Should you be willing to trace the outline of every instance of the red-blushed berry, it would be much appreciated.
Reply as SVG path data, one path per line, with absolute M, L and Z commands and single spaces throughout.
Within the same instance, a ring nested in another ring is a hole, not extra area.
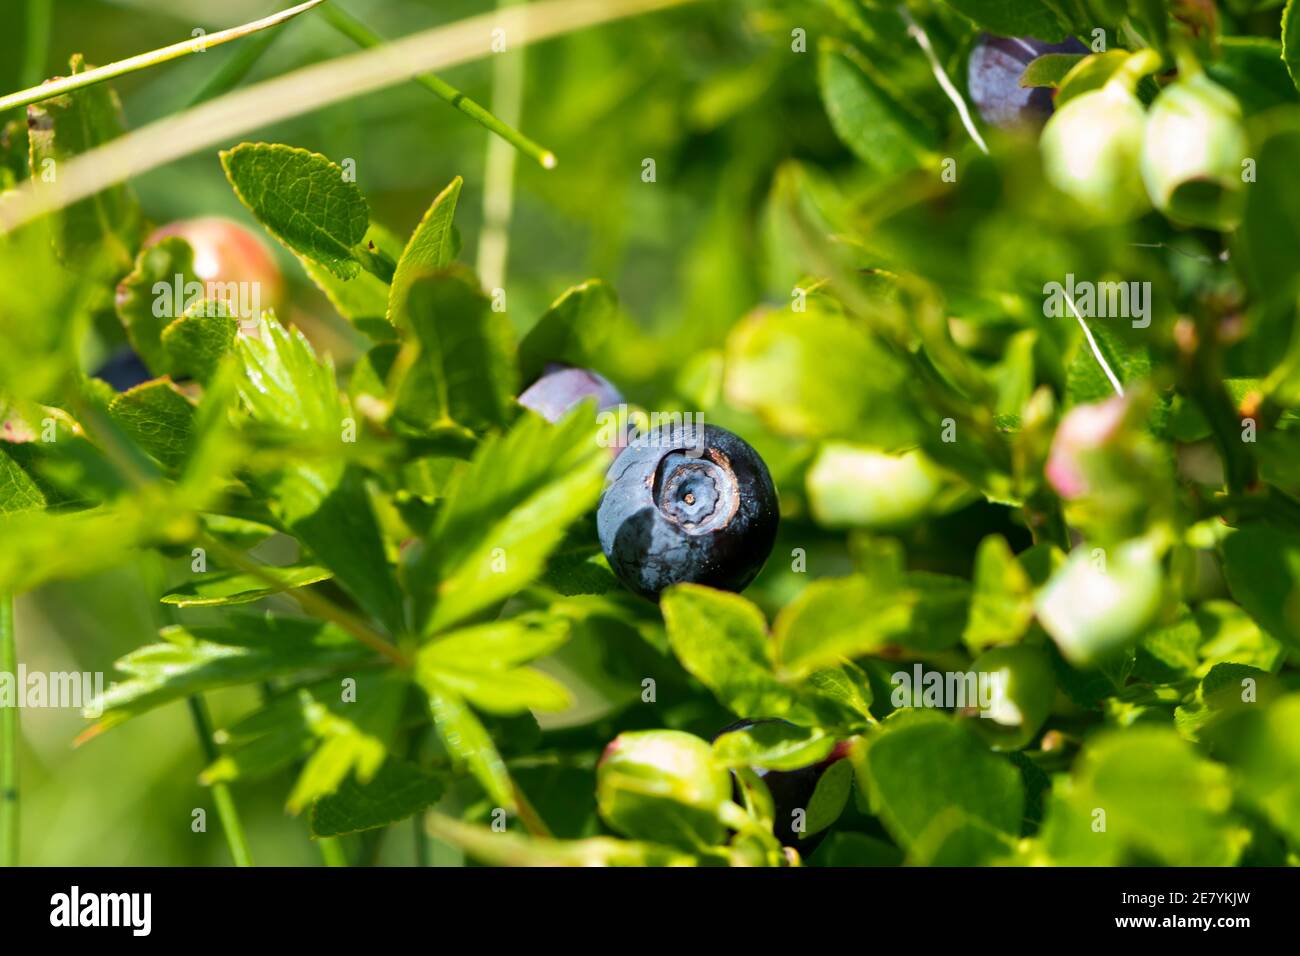
M 169 237 L 183 238 L 193 250 L 195 277 L 206 284 L 208 298 L 228 301 L 234 296 L 243 297 L 238 301 L 247 302 L 255 296 L 262 310 L 275 309 L 283 303 L 285 292 L 283 276 L 268 245 L 253 232 L 236 222 L 218 217 L 203 217 L 170 223 L 154 231 L 145 243 L 147 247 Z M 239 317 L 255 321 L 261 316 L 252 315 Z

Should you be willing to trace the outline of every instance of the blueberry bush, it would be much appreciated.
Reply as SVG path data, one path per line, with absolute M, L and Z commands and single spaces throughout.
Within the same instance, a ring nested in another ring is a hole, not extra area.
M 465 75 L 471 98 L 429 70 L 460 63 L 395 44 L 332 0 L 215 51 L 106 83 L 74 55 L 68 84 L 0 105 L 0 275 L 0 677 L 103 658 L 85 635 L 130 636 L 73 736 L 86 754 L 143 725 L 110 771 L 137 783 L 119 814 L 158 827 L 160 847 L 181 847 L 211 806 L 216 850 L 161 849 L 131 862 L 298 862 L 313 843 L 326 864 L 465 862 L 499 865 L 1283 865 L 1300 860 L 1300 14 L 1296 0 L 784 0 L 614 3 L 586 25 L 571 2 L 455 5 L 478 18 L 430 29 L 491 69 Z M 39 707 L 13 678 L 0 686 L 0 862 L 17 862 L 59 792 Z M 283 46 L 309 30 L 358 64 L 397 64 L 381 98 L 332 98 L 314 47 Z M 154 125 L 126 126 L 136 82 L 172 70 L 190 85 L 149 92 Z M 168 764 L 150 743 L 192 723 L 185 756 Z M 391 37 L 425 24 L 403 13 L 380 18 Z M 293 65 L 301 99 L 270 85 Z

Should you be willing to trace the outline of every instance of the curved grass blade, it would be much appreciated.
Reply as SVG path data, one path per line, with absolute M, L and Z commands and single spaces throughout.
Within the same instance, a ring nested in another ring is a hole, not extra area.
M 28 105 L 125 75 L 238 39 L 285 22 L 321 4 L 325 0 L 309 0 L 297 6 L 265 18 L 212 34 L 205 34 L 72 76 L 50 81 L 0 98 L 0 112 Z

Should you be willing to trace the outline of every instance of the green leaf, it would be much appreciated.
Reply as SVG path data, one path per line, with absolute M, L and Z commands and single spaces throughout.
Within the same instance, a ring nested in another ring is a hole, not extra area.
M 167 365 L 176 375 L 188 375 L 204 385 L 210 381 L 222 359 L 233 351 L 239 331 L 239 321 L 231 316 L 201 308 L 187 313 L 169 324 L 162 330 L 160 344 L 167 357 Z
M 129 269 L 140 242 L 143 222 L 139 205 L 128 186 L 119 183 L 65 208 L 56 214 L 55 247 L 61 259 L 72 268 L 89 270 L 112 279 Z M 34 176 L 58 178 L 63 164 L 113 140 L 125 133 L 120 101 L 110 86 L 100 84 L 42 101 L 28 108 L 28 133 L 31 169 Z M 70 58 L 70 75 L 85 73 L 89 68 L 79 53 Z
M 270 233 L 292 251 L 322 265 L 339 278 L 350 279 L 357 275 L 361 267 L 354 249 L 365 239 L 369 224 L 369 208 L 359 188 L 349 180 L 344 170 L 319 154 L 281 145 L 245 143 L 220 154 L 225 172 L 240 200 L 247 206 Z
M 397 416 L 413 426 L 429 427 L 456 424 L 475 430 L 506 426 L 514 412 L 515 379 L 511 352 L 511 331 L 506 314 L 495 311 L 470 272 L 458 269 L 443 273 L 421 273 L 404 277 L 406 292 L 394 311 L 396 325 L 413 330 L 420 349 L 404 378 L 397 385 Z
M 1216 664 L 1230 662 L 1249 665 L 1270 673 L 1276 672 L 1286 658 L 1287 650 L 1282 644 L 1266 633 L 1238 606 L 1228 601 L 1205 601 L 1198 606 L 1194 615 L 1204 640 L 1197 649 L 1202 661 L 1200 670 L 1204 671 Z
M 258 336 L 241 336 L 236 343 L 244 374 L 238 382 L 239 393 L 255 422 L 292 432 L 307 432 L 332 436 L 339 440 L 344 412 L 331 359 L 318 360 L 310 343 L 298 328 L 287 329 L 272 316 L 263 316 Z
M 1130 55 L 1128 50 L 1112 50 L 1088 55 L 1077 61 L 1071 69 L 1062 77 L 1057 85 L 1058 91 L 1055 97 L 1055 108 L 1059 109 L 1070 100 L 1081 94 L 1102 88 L 1124 64 Z
M 1264 525 L 1249 525 L 1240 528 L 1225 539 L 1222 545 L 1225 575 L 1231 594 L 1264 631 L 1293 649 L 1300 648 L 1300 538 Z
M 1082 54 L 1049 53 L 1039 56 L 1029 63 L 1019 81 L 1020 86 L 1028 88 L 1037 87 L 1059 87 L 1066 75 L 1086 56 Z
M 1300 89 L 1300 4 L 1295 0 L 1288 0 L 1282 16 L 1281 38 L 1282 42 L 1281 56 L 1292 79 L 1298 89 Z
M 1283 131 L 1267 139 L 1257 151 L 1257 179 L 1246 192 L 1246 203 L 1242 223 L 1236 233 L 1232 253 L 1251 292 L 1260 299 L 1285 303 L 1288 309 L 1294 309 L 1294 296 L 1300 284 L 1300 263 L 1284 251 L 1300 243 L 1300 193 L 1287 185 L 1286 177 L 1300 162 L 1300 131 Z M 1288 10 L 1295 9 L 1294 0 Z
M 330 579 L 332 575 L 327 569 L 309 565 L 288 567 L 265 567 L 265 573 L 277 579 L 279 585 L 271 585 L 263 576 L 244 572 L 218 572 L 209 574 L 172 590 L 162 596 L 161 602 L 179 607 L 224 606 L 250 603 L 268 596 Z
M 290 688 L 266 699 L 261 707 L 218 733 L 220 756 L 199 775 L 201 784 L 262 779 L 303 761 L 317 748 L 321 739 L 309 721 L 313 716 L 316 729 L 323 727 L 318 708 L 327 707 L 335 716 L 372 736 L 391 737 L 396 706 L 404 699 L 409 685 L 389 670 L 359 670 L 347 675 L 350 686 L 337 676 Z M 355 692 L 345 696 L 343 690 L 348 686 Z
M 1012 37 L 1027 35 L 1054 42 L 1060 41 L 1065 35 L 1060 22 L 1051 8 L 1041 0 L 946 0 L 947 5 L 964 15 L 989 32 L 1003 36 Z
M 834 832 L 828 836 L 826 842 L 813 857 L 813 864 L 817 866 L 834 867 L 895 867 L 903 862 L 903 852 L 886 840 L 852 832 Z
M 1098 321 L 1092 321 L 1090 328 L 1100 350 L 1122 385 L 1130 386 L 1137 381 L 1151 378 L 1151 356 L 1147 347 L 1110 331 Z M 1073 359 L 1069 367 L 1067 389 L 1070 405 L 1098 402 L 1114 397 L 1114 389 L 1081 333 L 1077 338 Z
M 316 463 L 294 465 L 255 475 L 256 485 L 271 498 L 272 511 L 358 601 L 391 629 L 400 630 L 403 618 L 402 597 L 390 566 L 362 471 L 342 460 L 326 460 Z M 307 436 L 324 447 L 342 443 L 345 412 L 330 360 L 319 362 L 306 339 L 299 330 L 286 330 L 272 317 L 263 316 L 261 337 L 240 336 L 237 345 L 244 369 L 237 388 L 254 421 L 262 426 Z
M 1281 46 L 1276 40 L 1259 37 L 1222 37 L 1219 42 L 1220 57 L 1206 64 L 1206 73 L 1212 79 L 1232 92 L 1241 104 L 1245 115 L 1249 116 L 1285 104 L 1294 104 L 1300 100 L 1294 83 L 1283 60 Z
M 328 268 L 303 255 L 294 253 L 310 278 L 325 295 L 340 315 L 373 339 L 381 342 L 395 336 L 388 318 L 390 289 L 389 283 L 369 272 L 362 272 L 349 279 L 340 278 Z M 380 224 L 372 223 L 361 244 L 367 248 L 373 245 L 378 251 L 395 260 L 400 256 L 403 248 L 401 240 Z
M 373 654 L 336 626 L 318 622 L 291 618 L 235 616 L 222 625 L 165 628 L 161 633 L 164 642 L 139 648 L 115 662 L 117 669 L 129 676 L 126 681 L 112 685 L 85 709 L 90 713 L 103 712 L 100 727 L 107 727 L 182 697 L 211 690 L 293 675 L 304 670 L 350 666 L 373 660 Z
M 550 654 L 559 648 L 568 637 L 568 622 L 561 618 L 545 614 L 526 614 L 518 617 L 455 630 L 441 636 L 423 647 L 417 660 L 422 666 L 485 670 L 506 670 Z
M 1245 664 L 1221 663 L 1211 667 L 1199 684 L 1194 695 L 1175 709 L 1175 725 L 1180 733 L 1189 740 L 1199 740 L 1201 730 L 1206 724 L 1239 710 L 1244 706 L 1254 706 L 1269 699 L 1272 693 L 1261 693 L 1261 685 L 1266 683 L 1270 675 L 1259 669 Z
M 607 284 L 598 280 L 590 280 L 565 291 L 549 308 L 529 331 L 519 345 L 519 362 L 521 381 L 531 383 L 540 377 L 548 363 L 561 363 L 579 367 L 597 366 L 601 351 L 614 332 L 618 305 L 615 293 Z
M 425 633 L 444 630 L 515 592 L 538 575 L 569 524 L 597 503 L 608 458 L 594 440 L 594 429 L 585 405 L 555 426 L 536 416 L 523 416 L 506 435 L 485 439 L 471 463 L 454 481 L 424 551 L 413 560 L 406 573 L 408 588 L 425 611 Z
M 487 670 L 427 665 L 418 672 L 417 680 L 434 682 L 437 686 L 452 690 L 468 701 L 477 709 L 486 713 L 507 716 L 533 710 L 555 712 L 567 710 L 573 703 L 573 697 L 566 688 L 552 677 L 532 668 L 517 668 L 510 670 Z
M 880 734 L 868 737 L 857 764 L 860 783 L 866 788 L 874 812 L 901 847 L 912 850 L 920 846 L 932 827 L 942 831 L 952 826 L 951 814 L 1012 837 L 1018 836 L 1025 796 L 1020 773 L 1006 760 L 991 754 L 967 728 L 944 715 L 929 711 L 903 711 L 886 721 Z
M 1218 756 L 1232 768 L 1234 786 L 1238 794 L 1287 837 L 1293 847 L 1300 847 L 1300 695 L 1293 693 L 1269 705 L 1251 705 L 1241 709 L 1208 732 Z
M 835 747 L 835 737 L 820 730 L 804 728 L 782 721 L 761 721 L 747 727 L 723 733 L 713 741 L 714 755 L 722 764 L 730 768 L 747 766 L 775 770 L 792 770 L 813 765 L 826 758 Z
M 840 759 L 826 769 L 818 780 L 806 810 L 805 830 L 801 835 L 801 840 L 820 832 L 835 823 L 846 806 L 851 793 L 854 778 L 853 767 L 848 759 Z
M 109 414 L 130 438 L 167 468 L 177 469 L 185 460 L 194 439 L 195 408 L 168 380 L 155 380 L 136 387 L 114 398 L 109 407 Z
M 436 803 L 442 796 L 444 786 L 441 779 L 427 773 L 408 761 L 390 758 L 368 783 L 363 784 L 353 779 L 346 780 L 335 793 L 316 802 L 312 807 L 310 822 L 312 835 L 319 838 L 354 833 L 386 826 L 403 820 Z
M 963 636 L 964 643 L 974 654 L 995 645 L 1019 642 L 1034 616 L 1032 582 L 1004 538 L 999 535 L 990 535 L 982 541 L 976 555 L 974 578 L 974 588 L 969 617 Z
M 457 762 L 466 766 L 497 806 L 512 813 L 516 807 L 513 785 L 501 756 L 482 723 L 452 689 L 441 684 L 426 672 L 419 681 L 426 692 L 436 729 L 447 750 Z
M 922 118 L 912 112 L 900 94 L 892 88 L 888 81 L 852 48 L 835 42 L 826 42 L 819 51 L 818 74 L 823 102 L 832 126 L 838 136 L 862 162 L 883 174 L 899 173 L 926 164 L 931 160 L 935 137 Z
M 46 496 L 37 482 L 21 464 L 16 456 L 29 457 L 22 449 L 7 442 L 0 442 L 0 516 L 43 510 L 46 506 Z
M 774 673 L 766 624 L 760 609 L 740 596 L 696 585 L 682 584 L 670 588 L 660 599 L 670 645 L 681 664 L 735 714 L 780 717 L 807 727 L 829 727 L 861 722 L 860 715 L 852 713 L 835 693 L 824 696 L 811 687 L 793 687 L 780 682 Z
M 117 290 L 116 309 L 132 347 L 155 376 L 173 372 L 173 359 L 162 343 L 162 335 L 167 326 L 179 320 L 184 311 L 185 286 L 195 281 L 193 250 L 183 238 L 168 237 L 140 252 L 133 270 L 122 281 Z M 178 284 L 182 301 L 176 301 Z
M 412 284 L 422 276 L 445 269 L 453 262 L 458 250 L 458 238 L 455 232 L 453 222 L 464 179 L 457 176 L 435 199 L 415 230 L 398 260 L 391 286 L 387 313 L 389 321 L 396 324 L 398 315 L 402 313 Z
M 812 582 L 778 614 L 773 629 L 773 643 L 778 673 L 798 678 L 835 664 L 842 659 L 858 657 L 877 652 L 900 639 L 910 625 L 917 595 L 910 590 L 890 589 L 888 584 L 861 575 L 840 579 L 823 579 Z
M 873 720 L 870 709 L 873 699 L 873 691 L 867 674 L 858 666 L 846 661 L 838 666 L 814 672 L 804 681 L 804 685 L 821 696 L 839 704 L 848 712 L 854 713 L 869 723 Z
M 369 783 L 383 764 L 389 752 L 389 745 L 400 717 L 408 686 L 403 675 L 390 673 L 382 681 L 376 704 L 357 712 L 366 717 L 365 721 L 351 719 L 351 714 L 344 716 L 317 700 L 306 689 L 299 692 L 305 725 L 320 742 L 305 763 L 286 802 L 286 809 L 295 815 L 315 802 L 336 792 L 352 774 L 361 785 Z
M 1061 865 L 1116 865 L 1141 862 L 1178 866 L 1230 866 L 1238 857 L 1245 835 L 1227 816 L 1233 796 L 1225 768 L 1200 758 L 1189 744 L 1167 727 L 1137 725 L 1118 732 L 1112 731 L 1089 741 L 1069 777 L 1060 779 L 1049 803 L 1040 842 L 1048 860 Z
M 1165 51 L 1169 44 L 1169 31 L 1170 13 L 1166 0 L 1130 0 L 1131 14 L 1144 35 L 1148 37 L 1154 47 L 1161 52 Z

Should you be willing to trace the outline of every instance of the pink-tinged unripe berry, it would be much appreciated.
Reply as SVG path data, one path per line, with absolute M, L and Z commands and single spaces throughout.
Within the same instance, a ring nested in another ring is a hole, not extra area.
M 1102 447 L 1118 433 L 1127 412 L 1127 404 L 1122 398 L 1116 397 L 1097 403 L 1080 405 L 1069 411 L 1056 431 L 1045 470 L 1049 482 L 1060 498 L 1073 500 L 1089 494 L 1090 490 L 1080 456 Z
M 250 289 L 255 289 L 261 310 L 274 309 L 283 302 L 285 290 L 283 276 L 269 247 L 255 234 L 237 222 L 219 217 L 202 217 L 172 223 L 158 229 L 147 239 L 146 246 L 151 246 L 166 238 L 177 237 L 185 240 L 193 249 L 195 276 L 207 285 L 209 298 L 225 298 L 221 289 L 231 283 L 248 284 Z M 248 316 L 255 321 L 260 316 Z

